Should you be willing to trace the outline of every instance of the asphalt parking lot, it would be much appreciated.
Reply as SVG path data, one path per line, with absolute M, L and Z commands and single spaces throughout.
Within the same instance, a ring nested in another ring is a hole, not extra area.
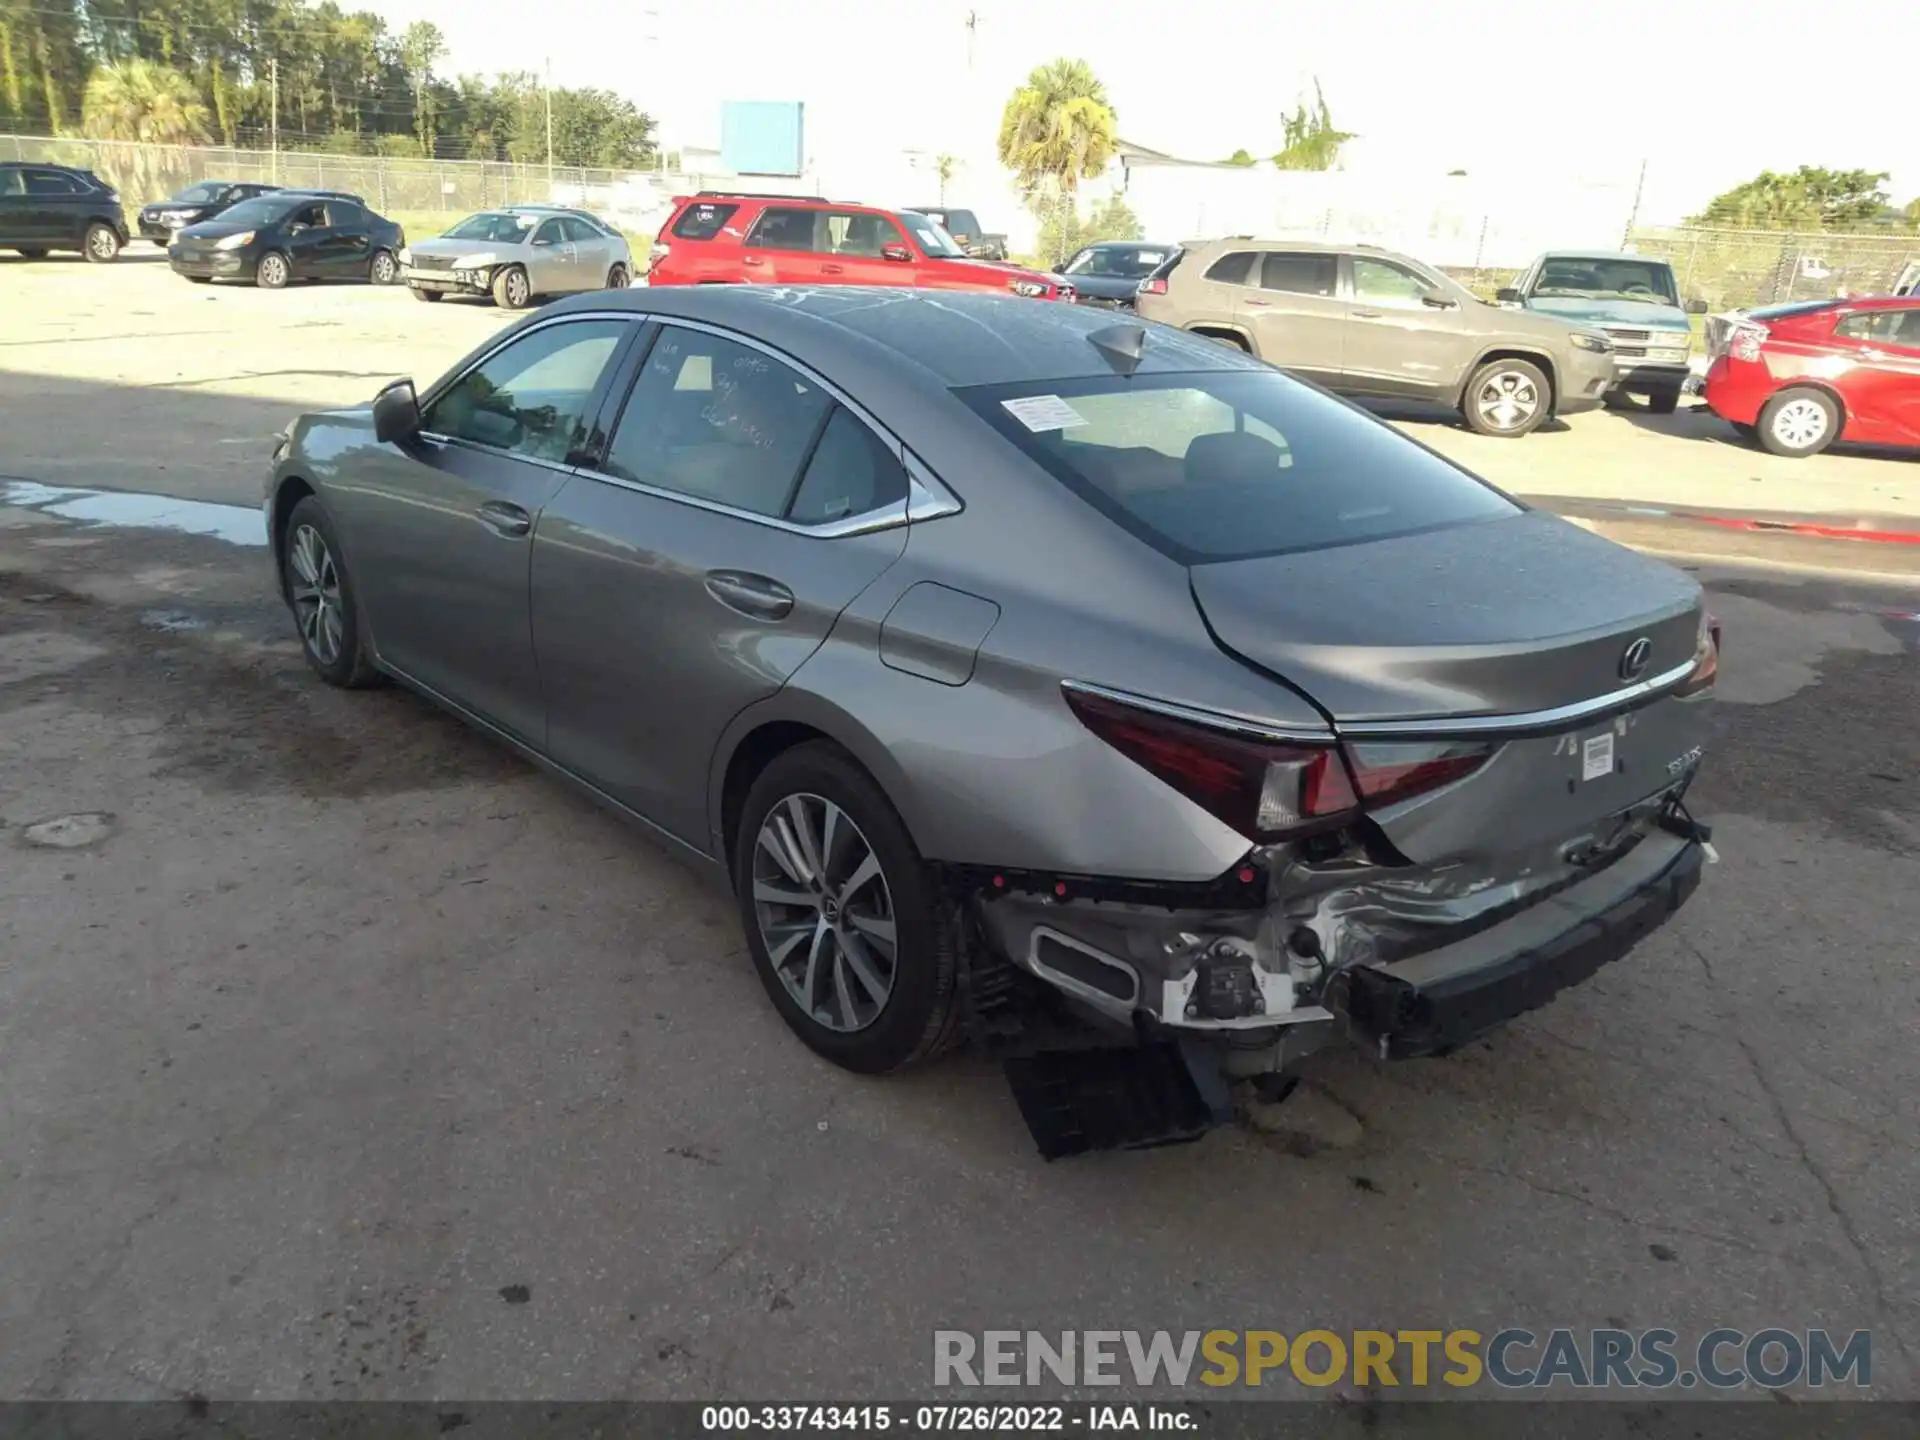
M 1728 636 L 1716 748 L 1696 793 L 1722 857 L 1676 922 L 1559 1002 L 1451 1058 L 1386 1067 L 1351 1052 L 1324 1058 L 1276 1132 L 1246 1122 L 1190 1147 L 1043 1165 L 993 1067 L 968 1055 L 886 1082 L 837 1072 L 792 1041 L 756 983 L 730 908 L 644 839 L 401 691 L 330 692 L 302 666 L 260 546 L 67 519 L 0 498 L 0 1375 L 0 1398 L 901 1398 L 928 1390 L 934 1329 L 1627 1327 L 1872 1330 L 1872 1396 L 1920 1400 L 1920 970 L 1919 545 L 1804 540 L 1676 521 L 1679 509 L 1920 524 L 1920 459 L 1835 453 L 1792 463 L 1737 446 L 1710 415 L 1587 414 L 1521 442 L 1486 440 L 1427 416 L 1400 416 L 1413 434 L 1505 485 L 1683 559 L 1709 587 Z M 363 401 L 388 377 L 433 377 L 505 320 L 495 309 L 359 287 L 258 291 L 186 285 L 136 250 L 113 268 L 0 258 L 0 478 L 255 506 L 272 435 L 295 410 Z

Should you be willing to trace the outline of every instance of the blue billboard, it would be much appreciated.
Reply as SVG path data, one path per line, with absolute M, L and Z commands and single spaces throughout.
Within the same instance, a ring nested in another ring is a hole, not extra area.
M 723 167 L 734 174 L 797 177 L 805 170 L 803 102 L 757 101 L 726 101 L 722 103 L 721 130 L 721 155 Z

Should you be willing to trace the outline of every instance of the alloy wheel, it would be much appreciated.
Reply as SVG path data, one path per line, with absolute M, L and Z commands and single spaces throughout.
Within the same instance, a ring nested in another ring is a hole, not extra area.
M 372 282 L 378 285 L 387 285 L 392 283 L 396 272 L 396 262 L 391 255 L 383 251 L 376 255 L 373 262 Z
M 103 261 L 114 258 L 119 248 L 117 238 L 104 225 L 94 227 L 88 238 L 89 249 L 94 259 Z
M 1772 434 L 1784 447 L 1800 451 L 1815 445 L 1826 435 L 1829 423 L 1827 410 L 1818 401 L 1805 397 L 1789 400 L 1776 411 L 1771 422 Z
M 524 274 L 516 270 L 510 273 L 506 280 L 506 290 L 510 305 L 514 308 L 518 308 L 526 303 L 529 297 L 529 281 Z
M 752 888 L 755 918 L 771 965 L 792 998 L 810 1018 L 827 1030 L 846 1034 L 864 1029 L 877 1021 L 892 991 L 898 959 L 893 897 L 876 851 L 849 815 L 836 804 L 812 793 L 786 796 L 769 810 L 760 828 L 753 853 Z
M 1540 408 L 1541 398 L 1538 388 L 1530 377 L 1518 371 L 1500 370 L 1487 376 L 1476 391 L 1474 403 L 1481 418 L 1493 428 L 1505 431 L 1519 429 L 1532 420 Z
M 323 536 L 314 526 L 302 524 L 295 530 L 289 552 L 289 563 L 294 575 L 290 590 L 297 623 L 304 644 L 322 665 L 332 665 L 339 659 L 344 639 L 344 613 L 338 568 Z
M 286 261 L 276 254 L 270 254 L 261 261 L 259 276 L 260 282 L 269 288 L 278 288 L 288 279 Z

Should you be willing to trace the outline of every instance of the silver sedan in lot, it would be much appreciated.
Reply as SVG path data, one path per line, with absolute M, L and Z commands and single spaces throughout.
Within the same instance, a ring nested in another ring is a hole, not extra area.
M 633 271 L 629 244 L 621 233 L 587 211 L 553 206 L 535 205 L 484 211 L 465 218 L 442 235 L 413 244 L 400 254 L 403 278 L 417 300 L 438 301 L 449 295 L 490 296 L 502 309 L 523 309 L 536 297 L 627 287 Z
M 1174 1059 L 1176 1111 L 1225 1074 L 1283 1076 L 1320 1041 L 1349 1034 L 1384 1056 L 1435 1054 L 1538 1004 L 1626 952 L 1692 893 L 1711 842 L 1682 800 L 1702 756 L 1719 636 L 1690 577 L 1512 499 L 1362 411 L 1255 359 L 1176 329 L 1009 297 L 852 288 L 686 287 L 575 298 L 500 333 L 423 390 L 397 381 L 369 407 L 303 416 L 284 437 L 265 495 L 275 556 L 311 667 L 343 687 L 395 676 L 637 821 L 731 886 L 754 965 L 785 1022 L 814 1050 L 856 1071 L 887 1071 L 933 1055 L 963 1033 L 1034 1037 L 1061 1021 L 1114 1043 L 1057 1050 L 1076 1065 L 1021 1072 L 1015 1090 L 1048 1154 L 1195 1126 L 1131 1102 L 1063 1138 L 1059 1111 L 1093 1110 L 1099 1071 Z

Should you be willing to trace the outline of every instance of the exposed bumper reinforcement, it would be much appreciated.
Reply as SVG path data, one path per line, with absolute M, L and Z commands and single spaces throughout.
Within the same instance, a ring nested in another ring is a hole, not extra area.
M 1330 980 L 1324 1002 L 1351 1031 L 1389 1060 L 1443 1054 L 1550 1000 L 1626 954 L 1683 904 L 1699 883 L 1706 852 L 1700 842 L 1661 833 L 1650 838 L 1618 865 L 1476 937 L 1387 966 L 1352 965 Z

